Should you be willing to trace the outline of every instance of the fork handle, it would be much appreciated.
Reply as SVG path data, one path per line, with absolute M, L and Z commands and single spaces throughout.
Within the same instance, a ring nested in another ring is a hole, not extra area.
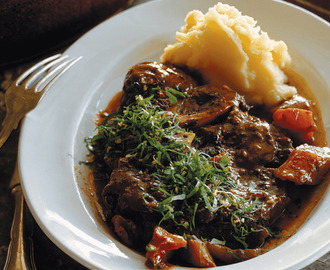
M 23 117 L 23 114 L 22 114 L 18 112 L 14 113 L 7 113 L 4 120 L 2 124 L 2 128 L 0 134 L 0 148 L 1 148 L 8 138 L 13 130 L 17 128 L 20 121 Z
M 12 189 L 12 193 L 15 199 L 15 209 L 13 221 L 10 234 L 11 240 L 10 244 L 9 244 L 6 262 L 3 270 L 37 270 L 34 261 L 34 256 L 32 238 L 31 239 L 32 232 L 32 228 L 24 228 L 24 222 L 26 226 L 33 225 L 29 224 L 29 220 L 25 220 L 26 216 L 24 213 L 26 209 L 23 195 L 21 186 L 17 185 Z M 30 235 L 25 235 L 25 233 L 29 233 Z

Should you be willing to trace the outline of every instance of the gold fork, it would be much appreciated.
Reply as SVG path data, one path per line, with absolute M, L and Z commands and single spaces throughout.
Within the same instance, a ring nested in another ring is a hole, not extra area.
M 2 124 L 3 127 L 0 133 L 0 149 L 13 130 L 17 128 L 20 121 L 28 112 L 34 109 L 44 94 L 63 73 L 81 59 L 81 57 L 70 58 L 66 55 L 57 54 L 41 61 L 22 74 L 7 90 L 5 94 L 5 100 L 7 113 Z M 17 162 L 16 163 L 14 173 L 9 183 L 9 187 L 15 199 L 15 209 L 10 236 L 11 240 L 8 248 L 7 257 L 4 270 L 23 270 L 36 269 L 33 254 L 31 217 L 25 205 L 24 199 L 20 183 L 20 179 Z
M 15 199 L 15 210 L 11 229 L 10 234 L 11 241 L 8 248 L 7 257 L 5 265 L 3 270 L 12 270 L 16 269 L 25 270 L 35 270 L 36 266 L 34 260 L 34 252 L 33 248 L 32 235 L 33 227 L 31 214 L 29 213 L 27 208 L 25 208 L 25 204 L 21 186 L 20 185 L 20 181 L 17 163 L 16 163 L 13 175 L 9 185 L 11 192 Z
M 57 54 L 41 61 L 26 71 L 15 81 L 12 84 L 6 91 L 5 96 L 6 110 L 7 112 L 4 120 L 2 123 L 3 128 L 0 133 L 0 149 L 13 130 L 16 129 L 21 119 L 30 111 L 34 109 L 44 94 L 62 74 L 78 61 L 82 58 L 80 57 L 69 58 L 68 55 Z

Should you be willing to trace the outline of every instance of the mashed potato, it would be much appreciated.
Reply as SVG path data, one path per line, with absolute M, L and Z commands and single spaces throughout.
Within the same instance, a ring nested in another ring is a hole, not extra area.
M 161 57 L 161 61 L 191 68 L 199 70 L 207 82 L 212 83 L 219 83 L 226 84 L 232 88 L 245 95 L 248 101 L 252 103 L 273 106 L 284 100 L 293 96 L 296 92 L 296 88 L 286 84 L 287 78 L 283 71 L 284 68 L 290 64 L 291 60 L 286 44 L 282 41 L 277 41 L 270 39 L 266 32 L 261 31 L 259 26 L 256 26 L 257 22 L 251 17 L 242 15 L 236 8 L 225 4 L 219 3 L 208 10 L 205 15 L 201 12 L 196 10 L 189 13 L 186 18 L 186 25 L 181 28 L 181 32 L 176 32 L 176 41 L 165 48 L 164 53 Z

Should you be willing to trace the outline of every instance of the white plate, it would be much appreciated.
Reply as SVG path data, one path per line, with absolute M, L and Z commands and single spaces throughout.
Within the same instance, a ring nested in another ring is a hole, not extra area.
M 130 9 L 106 21 L 85 35 L 66 51 L 69 55 L 84 56 L 71 70 L 57 81 L 34 111 L 26 116 L 21 133 L 19 155 L 20 169 L 25 198 L 37 222 L 49 238 L 64 251 L 86 267 L 94 269 L 144 269 L 145 258 L 110 237 L 105 226 L 100 221 L 86 194 L 86 169 L 77 163 L 85 159 L 86 151 L 84 138 L 93 134 L 96 115 L 121 88 L 124 76 L 129 68 L 140 61 L 157 60 L 166 45 L 174 40 L 176 31 L 184 24 L 185 14 L 194 9 L 199 9 L 204 12 L 218 1 L 212 0 L 166 0 L 150 2 Z M 259 24 L 272 38 L 285 40 L 293 57 L 295 70 L 305 77 L 320 102 L 329 140 L 330 130 L 330 106 L 326 106 L 330 100 L 330 50 L 330 27 L 328 23 L 308 12 L 289 4 L 280 1 L 260 0 L 228 0 L 224 1 L 235 6 L 245 14 L 256 18 Z M 293 237 L 276 249 L 249 261 L 219 268 L 220 269 L 262 269 L 298 269 L 312 262 L 330 249 L 330 188 L 308 220 Z

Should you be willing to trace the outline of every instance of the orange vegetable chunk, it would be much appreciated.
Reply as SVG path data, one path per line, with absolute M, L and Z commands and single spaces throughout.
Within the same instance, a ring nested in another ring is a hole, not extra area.
M 187 241 L 181 236 L 172 234 L 168 232 L 160 226 L 156 226 L 153 233 L 153 237 L 151 241 L 147 246 L 147 251 L 146 256 L 148 260 L 147 264 L 152 264 L 153 269 L 167 269 L 172 267 L 172 265 L 168 264 L 167 261 L 172 252 L 171 251 L 187 246 Z
M 291 108 L 287 108 L 285 109 L 277 109 L 273 114 L 273 118 L 276 123 L 283 128 L 288 129 L 293 131 L 297 131 L 301 133 L 304 140 L 308 142 L 313 142 L 313 134 L 317 129 L 316 125 L 314 120 L 312 111 L 303 109 Z
M 292 151 L 287 161 L 282 164 L 281 166 L 274 170 L 274 175 L 282 180 L 288 180 L 293 182 L 299 185 L 305 184 L 310 185 L 315 185 L 319 184 L 330 169 L 330 149 L 327 147 L 320 147 L 304 144 L 298 147 Z

